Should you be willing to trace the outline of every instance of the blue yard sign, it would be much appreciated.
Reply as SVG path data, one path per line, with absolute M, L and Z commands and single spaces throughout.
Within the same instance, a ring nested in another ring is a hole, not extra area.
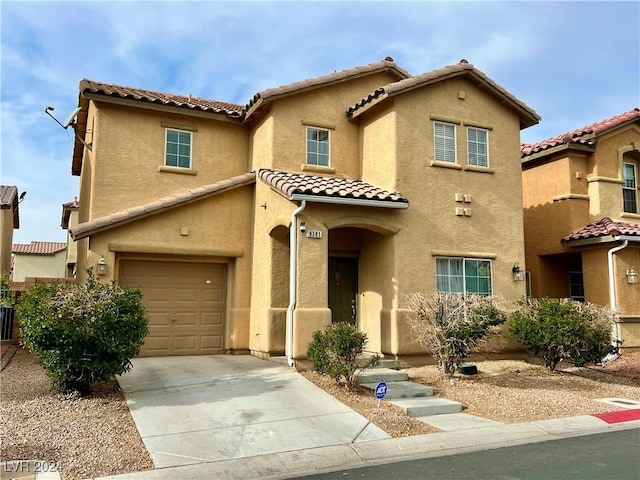
M 383 399 L 387 392 L 387 384 L 384 382 L 379 382 L 376 387 L 375 392 L 377 399 Z

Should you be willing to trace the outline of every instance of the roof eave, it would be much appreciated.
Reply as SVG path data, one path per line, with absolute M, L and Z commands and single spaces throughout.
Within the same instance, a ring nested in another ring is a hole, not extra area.
M 626 235 L 603 235 L 601 236 L 581 239 L 561 240 L 561 244 L 566 247 L 575 247 L 586 246 L 601 245 L 614 242 L 624 241 L 626 240 L 634 242 L 640 242 L 640 236 Z
M 595 146 L 578 143 L 564 143 L 540 150 L 534 153 L 523 156 L 522 163 L 524 164 L 565 151 L 571 150 L 592 153 L 596 150 Z
M 359 206 L 376 207 L 398 209 L 406 209 L 410 206 L 408 202 L 399 202 L 380 200 L 364 199 L 352 198 L 332 197 L 304 194 L 294 194 L 287 197 L 289 200 L 296 201 L 302 201 L 304 200 L 310 202 L 335 204 L 344 205 Z

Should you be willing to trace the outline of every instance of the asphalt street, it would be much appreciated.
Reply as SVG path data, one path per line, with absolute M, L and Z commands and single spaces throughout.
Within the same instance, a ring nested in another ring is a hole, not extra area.
M 583 436 L 456 455 L 400 462 L 300 477 L 306 480 L 357 479 L 374 479 L 409 480 L 422 479 L 457 480 L 640 480 L 640 428 L 621 431 Z

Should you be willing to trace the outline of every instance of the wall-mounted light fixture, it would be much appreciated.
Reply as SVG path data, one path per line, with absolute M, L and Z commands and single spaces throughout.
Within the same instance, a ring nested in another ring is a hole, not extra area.
M 98 261 L 97 266 L 97 274 L 100 275 L 105 275 L 107 272 L 107 265 L 105 260 L 102 256 Z
M 626 270 L 627 280 L 629 284 L 637 284 L 638 282 L 638 272 L 635 271 L 633 267 L 629 268 L 631 269 Z
M 302 221 L 301 223 L 300 221 L 300 232 L 304 233 L 305 232 L 307 228 L 306 226 L 306 222 Z
M 513 281 L 523 281 L 524 279 L 524 271 L 520 269 L 518 262 L 515 262 L 512 268 L 512 271 Z

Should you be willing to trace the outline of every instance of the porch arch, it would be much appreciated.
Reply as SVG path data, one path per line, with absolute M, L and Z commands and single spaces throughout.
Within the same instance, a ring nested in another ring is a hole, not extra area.
M 400 227 L 383 219 L 365 216 L 345 216 L 331 219 L 323 222 L 324 226 L 329 230 L 337 228 L 350 227 L 358 228 L 373 231 L 382 235 L 387 236 L 394 235 L 400 231 Z

